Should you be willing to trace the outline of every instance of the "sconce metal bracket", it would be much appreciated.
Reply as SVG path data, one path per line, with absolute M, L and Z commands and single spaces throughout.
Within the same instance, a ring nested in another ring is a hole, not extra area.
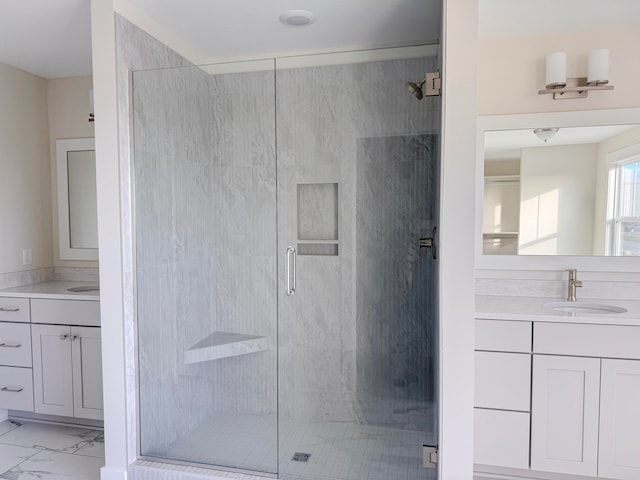
M 587 82 L 587 77 L 577 77 L 575 78 L 567 78 L 566 86 L 559 88 L 549 88 L 537 91 L 540 94 L 553 94 L 553 99 L 567 99 L 584 98 L 588 97 L 588 92 L 592 90 L 614 90 L 614 85 L 598 84 L 589 85 Z

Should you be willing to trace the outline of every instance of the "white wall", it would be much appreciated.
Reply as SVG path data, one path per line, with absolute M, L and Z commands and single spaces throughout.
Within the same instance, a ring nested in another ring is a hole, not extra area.
M 476 77 L 478 62 L 477 42 L 478 20 L 478 0 L 445 0 L 444 45 L 444 108 L 440 222 L 440 295 L 439 300 L 440 314 L 441 430 L 440 435 L 442 480 L 467 480 L 472 478 L 473 458 L 474 332 L 474 284 L 475 170 L 477 82 Z
M 0 64 L 0 216 L 2 223 L 0 238 L 0 273 L 22 271 L 52 266 L 51 199 L 48 136 L 46 80 L 5 64 Z M 32 249 L 32 265 L 22 265 L 22 251 L 25 247 Z
M 89 91 L 92 87 L 92 76 L 87 76 L 51 79 L 47 80 L 47 94 L 49 133 L 49 150 L 51 175 L 51 193 L 52 235 L 53 266 L 70 267 L 97 267 L 97 261 L 68 261 L 60 260 L 59 248 L 57 193 L 56 168 L 56 139 L 87 138 L 94 137 L 94 123 L 88 122 L 89 106 Z
M 480 60 L 478 74 L 479 99 L 478 110 L 480 115 L 490 115 L 524 113 L 585 110 L 612 108 L 640 107 L 640 91 L 637 87 L 637 80 L 640 76 L 640 65 L 637 54 L 637 46 L 640 42 L 640 26 L 631 28 L 605 29 L 590 32 L 570 33 L 561 35 L 514 38 L 488 39 L 480 41 Z M 610 84 L 615 86 L 613 91 L 590 92 L 588 99 L 553 100 L 551 95 L 538 95 L 538 90 L 543 89 L 545 84 L 545 59 L 548 54 L 557 51 L 565 51 L 567 55 L 567 77 L 586 76 L 588 52 L 597 48 L 610 48 Z
M 591 255 L 593 248 L 592 236 L 594 221 L 597 146 L 593 144 L 550 147 L 526 148 L 522 150 L 521 164 L 519 250 L 520 255 Z
M 98 207 L 99 257 L 102 261 L 100 267 L 103 383 L 104 390 L 105 460 L 106 464 L 101 471 L 101 480 L 127 480 L 127 465 L 135 458 L 129 458 L 127 450 L 129 439 L 127 424 L 126 395 L 135 396 L 135 392 L 126 392 L 123 308 L 123 257 L 121 245 L 120 190 L 120 180 L 118 156 L 118 138 L 116 68 L 116 50 L 113 0 L 91 0 L 92 57 L 93 67 L 95 110 L 97 122 L 95 129 L 96 147 L 96 168 Z M 135 430 L 131 434 L 135 439 Z

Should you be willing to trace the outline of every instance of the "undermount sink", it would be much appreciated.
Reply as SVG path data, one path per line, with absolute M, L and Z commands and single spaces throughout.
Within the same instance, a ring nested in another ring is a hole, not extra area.
M 98 291 L 100 290 L 99 286 L 80 286 L 76 287 L 68 288 L 67 291 L 75 293 L 86 292 Z
M 574 302 L 564 301 L 562 302 L 549 302 L 544 304 L 544 306 L 558 311 L 579 313 L 598 314 L 614 314 L 627 312 L 627 309 L 611 305 L 582 302 Z

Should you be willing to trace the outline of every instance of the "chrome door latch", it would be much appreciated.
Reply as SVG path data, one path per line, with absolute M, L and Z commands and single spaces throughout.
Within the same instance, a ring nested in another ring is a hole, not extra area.
M 419 238 L 419 246 L 422 250 L 422 248 L 431 248 L 432 252 L 432 258 L 435 259 L 437 258 L 437 250 L 436 239 L 437 227 L 433 226 L 433 232 L 431 237 L 423 238 Z
M 438 460 L 438 455 L 439 451 L 438 446 L 423 445 L 423 468 L 429 468 L 433 469 L 437 468 Z

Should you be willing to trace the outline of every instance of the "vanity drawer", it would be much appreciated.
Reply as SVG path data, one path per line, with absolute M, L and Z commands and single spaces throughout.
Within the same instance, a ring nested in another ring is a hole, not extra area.
M 30 306 L 28 298 L 0 297 L 0 321 L 25 322 L 30 322 Z
M 475 324 L 475 349 L 480 350 L 530 353 L 532 342 L 532 323 L 526 321 L 492 320 L 476 319 Z
M 531 361 L 531 354 L 488 352 L 475 352 L 475 407 L 510 410 L 530 412 Z
M 8 366 L 27 367 L 32 367 L 31 344 L 31 332 L 30 325 L 25 323 L 0 323 L 0 365 Z
M 12 409 L 24 411 L 34 411 L 32 370 L 30 368 L 10 367 L 0 367 L 0 408 L 7 409 Z
M 90 326 L 100 326 L 100 305 L 98 301 L 66 300 L 42 299 L 31 299 L 31 319 L 32 323 L 69 325 Z
M 640 327 L 632 326 L 558 323 L 536 322 L 534 328 L 534 353 L 607 358 L 634 359 L 640 359 Z
M 512 468 L 529 469 L 530 422 L 530 415 L 526 413 L 494 410 L 487 410 L 475 408 L 474 444 L 474 464 L 480 464 Z

